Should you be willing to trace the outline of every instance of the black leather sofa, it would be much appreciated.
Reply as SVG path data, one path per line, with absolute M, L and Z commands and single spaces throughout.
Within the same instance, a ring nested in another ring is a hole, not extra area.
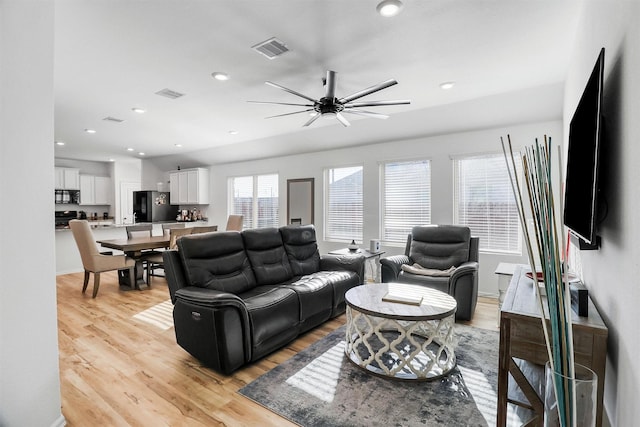
M 220 232 L 182 236 L 178 242 L 178 250 L 164 251 L 164 269 L 174 307 L 173 314 L 177 343 L 201 362 L 219 372 L 229 374 L 247 363 L 255 361 L 283 346 L 301 334 L 344 312 L 346 308 L 345 294 L 348 289 L 363 283 L 364 273 L 364 257 L 320 256 L 317 246 L 314 226 L 310 225 L 246 230 L 242 232 Z
M 382 282 L 398 282 L 424 286 L 439 290 L 453 296 L 457 303 L 456 320 L 471 320 L 476 307 L 478 292 L 478 272 L 479 238 L 471 236 L 470 228 L 463 226 L 449 225 L 414 226 L 408 237 L 404 255 L 396 255 L 380 259 L 382 278 Z M 453 272 L 441 275 L 434 275 L 433 270 L 445 270 L 451 268 Z M 417 266 L 413 270 L 405 266 Z M 425 269 L 431 270 L 427 275 Z

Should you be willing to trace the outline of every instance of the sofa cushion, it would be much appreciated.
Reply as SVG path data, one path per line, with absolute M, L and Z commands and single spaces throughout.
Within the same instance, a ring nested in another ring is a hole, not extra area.
M 332 302 L 332 310 L 331 317 L 334 317 L 344 312 L 346 309 L 345 295 L 348 290 L 360 284 L 360 279 L 358 274 L 352 271 L 320 271 L 302 277 L 296 282 L 297 284 L 306 283 L 312 284 L 315 283 L 323 283 L 329 285 L 333 291 Z
M 280 233 L 277 228 L 263 228 L 261 229 L 249 229 L 242 232 L 246 252 L 253 269 L 258 285 L 269 285 L 278 284 L 289 280 L 294 277 L 285 251 Z
M 256 281 L 248 258 L 245 252 L 242 237 L 238 232 L 221 232 L 217 233 L 192 234 L 181 237 L 178 241 L 178 250 L 183 262 L 184 271 L 189 283 L 193 286 L 218 290 L 236 294 L 250 290 L 256 286 Z
M 283 243 L 294 276 L 300 276 L 317 272 L 320 267 L 320 257 L 317 245 L 314 225 L 306 225 L 304 226 L 285 226 L 280 228 Z
M 469 257 L 470 239 L 470 230 L 468 227 L 448 225 L 441 225 L 439 226 L 420 226 L 412 228 L 412 237 L 409 256 L 413 262 L 418 264 L 425 268 L 443 270 L 447 269 L 453 266 L 456 267 L 463 263 L 468 261 Z
M 322 280 L 312 275 L 302 277 L 292 283 L 283 286 L 291 289 L 295 291 L 298 297 L 300 308 L 300 332 L 305 332 L 329 319 L 333 311 L 334 288 L 329 281 Z
M 449 277 L 439 276 L 430 276 L 418 275 L 410 273 L 406 271 L 401 271 L 398 277 L 397 281 L 401 283 L 405 283 L 424 286 L 429 288 L 438 290 L 445 293 L 450 294 L 450 284 Z
M 259 286 L 238 296 L 245 302 L 250 321 L 252 353 L 250 360 L 254 361 L 271 352 L 294 339 L 298 335 L 300 312 L 298 297 L 293 290 L 277 286 Z

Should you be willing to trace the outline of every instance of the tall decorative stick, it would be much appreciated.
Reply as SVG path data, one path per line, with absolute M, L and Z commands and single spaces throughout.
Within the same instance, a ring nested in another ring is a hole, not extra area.
M 536 138 L 534 147 L 525 148 L 523 156 L 524 181 L 529 197 L 529 206 L 533 215 L 535 236 L 541 263 L 547 299 L 547 305 L 551 330 L 550 335 L 544 315 L 544 305 L 537 284 L 535 285 L 538 302 L 542 316 L 542 325 L 551 369 L 554 373 L 553 384 L 558 403 L 558 414 L 562 426 L 569 426 L 575 419 L 575 391 L 567 381 L 559 379 L 573 377 L 574 369 L 570 298 L 569 288 L 563 273 L 566 269 L 566 259 L 560 255 L 560 248 L 565 248 L 564 235 L 558 235 L 551 171 L 551 139 L 545 136 L 544 144 L 540 144 Z M 534 277 L 537 283 L 537 274 L 531 248 L 529 231 L 526 226 L 523 197 L 517 173 L 510 137 L 508 137 L 511 169 L 503 138 L 501 142 L 514 195 L 516 197 L 520 220 L 522 225 Z M 560 373 L 563 377 L 558 377 L 555 373 Z

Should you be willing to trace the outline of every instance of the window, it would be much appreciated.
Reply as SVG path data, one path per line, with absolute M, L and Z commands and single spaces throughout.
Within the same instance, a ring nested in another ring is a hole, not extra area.
M 480 238 L 480 250 L 505 253 L 521 253 L 520 225 L 516 202 L 513 194 L 505 160 L 503 154 L 489 154 L 454 159 L 454 223 L 468 226 L 471 230 L 471 234 Z M 520 160 L 518 159 L 517 173 L 520 174 Z
M 382 228 L 381 239 L 387 243 L 404 243 L 413 226 L 431 224 L 431 195 L 430 180 L 431 176 L 430 161 L 423 160 L 421 161 L 397 162 L 388 162 L 381 165 L 382 193 Z
M 349 167 L 329 169 L 325 170 L 325 238 L 329 240 L 362 241 L 363 237 L 363 171 L 362 166 Z
M 229 214 L 244 215 L 243 229 L 254 228 L 279 227 L 279 221 L 278 176 L 276 173 L 271 175 L 264 175 L 229 178 L 231 200 L 230 205 L 231 210 Z

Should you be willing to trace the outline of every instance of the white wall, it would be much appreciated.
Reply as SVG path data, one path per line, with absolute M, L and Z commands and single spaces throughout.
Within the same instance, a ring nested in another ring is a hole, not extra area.
M 56 157 L 53 164 L 57 167 L 66 167 L 79 169 L 79 173 L 83 174 L 101 176 L 111 176 L 111 171 L 110 162 L 103 162 L 79 160 L 62 158 Z
M 508 125 L 500 128 L 392 142 L 254 161 L 215 165 L 210 167 L 210 205 L 208 209 L 209 222 L 224 227 L 228 213 L 227 200 L 227 181 L 228 177 L 272 173 L 279 173 L 280 221 L 283 226 L 286 221 L 286 179 L 315 177 L 315 222 L 321 253 L 346 246 L 344 242 L 328 242 L 323 240 L 323 170 L 328 167 L 364 165 L 364 243 L 379 237 L 379 187 L 378 166 L 380 161 L 422 158 L 430 159 L 432 163 L 432 224 L 451 224 L 453 219 L 453 174 L 451 156 L 487 152 L 502 153 L 500 138 L 510 133 L 515 149 L 533 144 L 535 138 L 542 139 L 546 134 L 559 144 L 562 139 L 562 124 L 560 120 L 530 124 Z M 492 254 L 480 254 L 479 292 L 485 295 L 498 295 L 497 280 L 493 272 L 499 262 L 529 263 L 525 256 L 508 256 Z M 387 255 L 403 253 L 404 247 L 382 246 Z
M 57 332 L 53 202 L 54 177 L 53 90 L 53 41 L 54 7 L 52 1 L 23 1 L 2 0 L 0 4 L 0 198 L 0 304 L 0 426 L 44 426 L 65 425 L 61 410 Z M 25 226 L 17 226 L 15 206 L 28 216 L 28 223 L 20 221 Z
M 637 399 L 640 394 L 640 366 L 637 359 L 640 354 L 640 342 L 637 328 L 640 323 L 640 287 L 638 281 L 640 258 L 640 226 L 638 219 L 640 200 L 638 196 L 640 148 L 640 32 L 640 3 L 627 1 L 587 1 L 585 5 L 566 82 L 564 116 L 566 129 L 601 47 L 605 47 L 605 76 L 604 113 L 606 117 L 605 141 L 602 146 L 603 166 L 601 170 L 602 195 L 607 198 L 609 213 L 598 229 L 603 242 L 599 251 L 580 251 L 581 267 L 585 283 L 609 330 L 608 352 L 605 387 L 605 409 L 612 426 L 636 426 L 640 417 L 640 406 Z
M 113 212 L 116 224 L 122 224 L 122 216 L 120 199 L 121 197 L 121 185 L 127 183 L 136 183 L 141 184 L 142 176 L 142 161 L 139 159 L 129 159 L 125 160 L 119 160 L 116 162 L 112 163 L 112 176 L 115 187 L 115 195 L 113 207 Z
M 152 162 L 148 161 L 142 161 L 142 190 L 165 191 L 169 191 L 169 180 L 168 173 L 162 170 Z

